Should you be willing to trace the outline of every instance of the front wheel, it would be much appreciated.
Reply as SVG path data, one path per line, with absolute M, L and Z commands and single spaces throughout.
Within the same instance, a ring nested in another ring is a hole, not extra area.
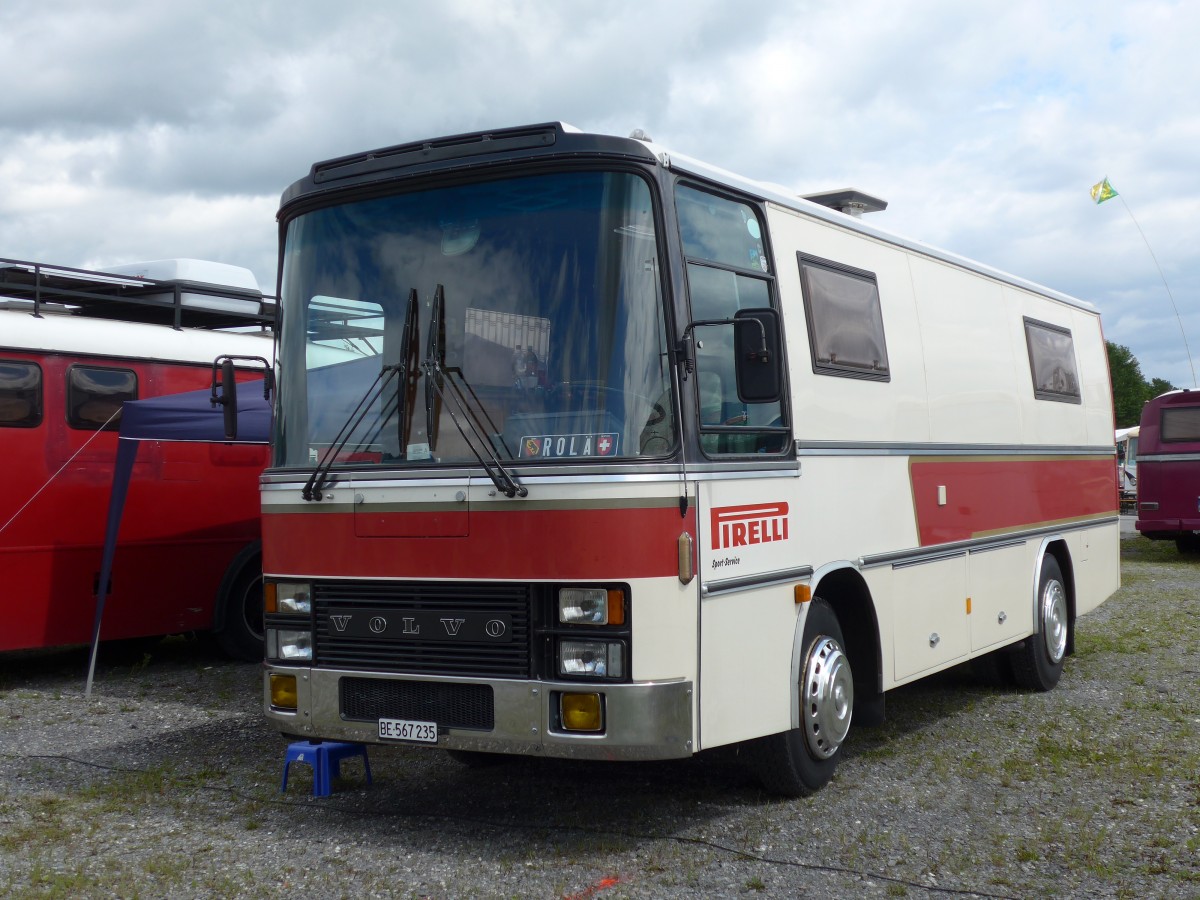
M 829 782 L 838 763 L 841 747 L 849 731 L 854 702 L 853 675 L 849 660 L 843 649 L 844 641 L 838 619 L 829 604 L 815 597 L 807 614 L 802 640 L 804 651 L 800 673 L 800 727 L 752 741 L 747 748 L 752 767 L 762 784 L 770 791 L 789 797 L 810 796 Z
M 223 607 L 223 624 L 214 636 L 219 646 L 230 656 L 236 659 L 250 662 L 261 661 L 264 655 L 264 633 L 261 556 L 254 556 L 245 563 L 223 589 L 219 601 Z
M 1012 655 L 1011 661 L 1014 680 L 1019 686 L 1030 690 L 1049 691 L 1059 682 L 1062 673 L 1071 624 L 1067 592 L 1058 562 L 1052 555 L 1046 554 L 1043 560 L 1039 579 L 1035 631 Z

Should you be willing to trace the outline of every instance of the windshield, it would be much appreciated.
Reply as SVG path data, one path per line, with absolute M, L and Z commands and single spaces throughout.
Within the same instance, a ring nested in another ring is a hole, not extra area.
M 332 455 L 339 466 L 473 464 L 483 453 L 505 461 L 597 461 L 668 454 L 677 443 L 651 196 L 648 184 L 635 174 L 587 171 L 532 176 L 438 188 L 355 202 L 305 213 L 288 224 L 283 264 L 280 404 L 276 438 L 276 464 L 310 467 Z

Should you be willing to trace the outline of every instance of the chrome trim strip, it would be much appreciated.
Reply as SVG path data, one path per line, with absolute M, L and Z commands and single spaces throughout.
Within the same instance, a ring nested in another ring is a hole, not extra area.
M 803 581 L 812 577 L 814 570 L 812 566 L 806 565 L 785 570 L 781 570 L 731 578 L 710 581 L 703 584 L 701 590 L 702 596 L 708 597 L 745 589 L 770 586 L 791 581 Z
M 1191 462 L 1200 461 L 1200 453 L 1194 453 L 1166 454 L 1138 455 L 1136 462 L 1139 464 L 1146 462 L 1158 463 L 1181 462 Z
M 457 678 L 428 678 L 348 670 L 289 667 L 263 663 L 264 711 L 269 722 L 283 733 L 374 744 L 391 743 L 379 740 L 376 721 L 345 720 L 340 713 L 340 678 L 347 677 L 416 682 L 488 685 L 493 690 L 495 722 L 492 731 L 440 728 L 438 744 L 428 747 L 586 759 L 654 760 L 689 757 L 694 751 L 693 708 L 693 683 L 686 680 L 621 684 Z M 605 729 L 604 733 L 570 733 L 552 729 L 554 696 L 562 692 L 603 694 Z M 273 709 L 270 703 L 270 674 L 296 675 L 298 708 L 295 712 Z
M 913 567 L 927 563 L 943 561 L 967 556 L 968 552 L 965 548 L 956 550 L 946 550 L 905 557 L 891 561 L 891 569 L 899 569 Z
M 921 444 L 894 442 L 797 441 L 796 446 L 797 455 L 802 457 L 825 456 L 938 456 L 942 457 L 985 456 L 1115 456 L 1115 446 L 1047 445 L 1042 446 L 1020 445 L 989 445 Z
M 978 538 L 928 547 L 862 556 L 858 561 L 859 568 L 864 569 L 887 565 L 898 568 L 951 558 L 968 553 L 978 553 L 1024 544 L 1041 537 L 1119 524 L 1120 518 L 1116 515 L 1082 522 L 1062 523 L 990 537 Z
M 355 487 L 383 487 L 411 483 L 423 487 L 489 485 L 484 471 L 464 472 L 458 477 L 449 477 L 442 471 L 433 476 L 427 469 L 419 473 L 373 472 L 368 480 L 357 477 L 357 473 L 335 473 L 325 490 L 348 489 L 352 482 Z M 650 472 L 604 475 L 591 472 L 568 475 L 539 476 L 520 473 L 521 480 L 526 486 L 608 484 L 655 484 L 678 485 L 681 481 L 681 472 L 678 468 L 670 472 Z M 688 482 L 742 480 L 770 478 L 794 478 L 800 475 L 799 463 L 794 461 L 753 469 L 742 468 L 738 469 L 688 466 L 686 474 Z M 311 473 L 268 472 L 261 477 L 260 486 L 263 491 L 301 489 Z

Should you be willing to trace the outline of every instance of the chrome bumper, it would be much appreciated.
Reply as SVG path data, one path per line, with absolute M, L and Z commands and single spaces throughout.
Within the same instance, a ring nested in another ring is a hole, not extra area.
M 577 682 L 524 681 L 448 678 L 422 678 L 341 670 L 312 669 L 264 664 L 264 707 L 268 721 L 282 733 L 306 738 L 389 744 L 398 742 L 379 739 L 377 721 L 347 720 L 341 715 L 339 680 L 344 677 L 490 686 L 494 700 L 494 729 L 486 731 L 439 727 L 438 744 L 406 744 L 449 749 L 584 759 L 641 760 L 682 758 L 693 754 L 693 685 L 686 681 L 591 685 Z M 560 692 L 598 692 L 604 696 L 605 726 L 603 733 L 568 732 L 551 727 L 555 719 L 551 705 Z M 271 705 L 270 674 L 297 676 L 297 710 L 282 710 Z

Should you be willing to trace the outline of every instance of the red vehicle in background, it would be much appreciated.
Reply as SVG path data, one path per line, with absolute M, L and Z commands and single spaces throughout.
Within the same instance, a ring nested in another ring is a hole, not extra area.
M 0 441 L 7 474 L 0 486 L 0 651 L 82 644 L 91 641 L 122 402 L 210 387 L 213 361 L 221 355 L 271 358 L 275 302 L 262 294 L 248 269 L 196 260 L 169 260 L 95 271 L 0 259 Z M 101 634 L 103 641 L 211 630 L 228 653 L 251 660 L 262 656 L 261 572 L 258 478 L 269 457 L 266 445 L 151 442 L 141 446 L 128 492 Z M 261 376 L 261 367 L 244 371 L 247 379 Z
M 1200 553 L 1200 390 L 1179 390 L 1166 393 L 1147 402 L 1142 411 L 1139 433 L 1137 495 L 1138 518 L 1135 524 L 1138 531 L 1151 540 L 1174 540 L 1181 553 Z

